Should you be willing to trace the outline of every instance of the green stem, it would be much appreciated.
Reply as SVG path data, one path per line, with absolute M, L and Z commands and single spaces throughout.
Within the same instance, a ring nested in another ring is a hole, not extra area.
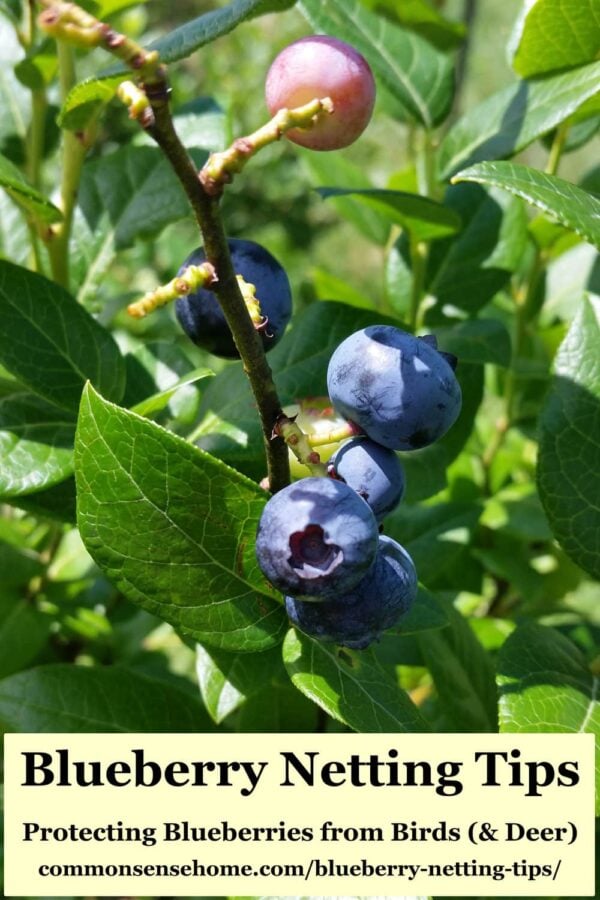
M 68 290 L 70 285 L 69 262 L 69 247 L 73 218 L 84 160 L 87 152 L 87 144 L 82 135 L 64 129 L 63 134 L 62 161 L 62 175 L 60 191 L 60 206 L 64 220 L 54 229 L 48 244 L 53 279 Z M 64 101 L 76 80 L 73 51 L 64 41 L 58 39 L 57 46 L 61 100 Z
M 47 102 L 46 94 L 44 89 L 34 89 L 32 93 L 32 109 L 31 122 L 27 140 L 27 172 L 30 183 L 37 189 L 40 185 L 40 169 L 44 151 L 45 121 Z
M 546 174 L 553 175 L 557 173 L 559 165 L 566 142 L 566 140 L 571 124 L 569 120 L 564 120 L 558 127 L 554 136 L 545 170 Z
M 434 161 L 433 150 L 432 135 L 427 129 L 423 129 L 419 135 L 419 141 L 416 153 L 416 167 L 417 181 L 419 194 L 430 197 L 435 193 Z
M 420 325 L 421 309 L 421 302 L 423 298 L 425 281 L 427 252 L 428 248 L 426 243 L 418 241 L 411 237 L 410 242 L 411 261 L 412 271 L 412 282 L 411 301 L 409 317 L 409 328 L 414 333 Z

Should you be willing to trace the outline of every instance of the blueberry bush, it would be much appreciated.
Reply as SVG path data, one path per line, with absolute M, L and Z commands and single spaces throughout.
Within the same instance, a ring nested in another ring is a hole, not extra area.
M 0 243 L 0 722 L 7 731 L 133 731 L 600 732 L 600 590 L 600 167 L 600 17 L 596 0 L 539 0 L 520 4 L 505 45 L 477 45 L 488 3 L 368 0 L 239 0 L 174 4 L 115 1 L 1 0 Z M 486 72 L 506 66 L 504 82 L 484 89 L 472 73 L 478 59 Z

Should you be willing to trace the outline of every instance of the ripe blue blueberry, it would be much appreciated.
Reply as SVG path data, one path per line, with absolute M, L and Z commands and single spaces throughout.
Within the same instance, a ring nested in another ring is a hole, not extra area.
M 292 314 L 292 301 L 290 284 L 285 271 L 275 258 L 262 246 L 252 241 L 229 238 L 228 243 L 235 272 L 243 277 L 246 282 L 254 285 L 262 314 L 268 321 L 260 333 L 266 352 L 275 346 L 283 334 Z M 176 315 L 183 329 L 195 344 L 218 356 L 226 358 L 240 358 L 215 292 L 202 287 L 197 291 L 181 298 L 176 303 Z M 189 265 L 199 265 L 207 260 L 203 248 L 198 248 L 185 261 L 180 269 L 179 274 Z
M 259 565 L 266 578 L 284 593 L 289 593 L 307 600 L 322 600 L 343 594 L 352 589 L 369 569 L 374 561 L 378 544 L 378 526 L 372 511 L 362 498 L 343 482 L 317 477 L 307 477 L 291 484 L 274 495 L 265 506 L 257 529 L 256 552 Z
M 379 638 L 384 631 L 396 625 L 409 610 L 414 602 L 417 591 L 417 575 L 411 558 L 401 545 L 387 537 L 381 535 L 376 560 L 371 569 L 353 590 L 337 598 L 318 604 L 311 604 L 290 596 L 286 597 L 286 610 L 293 624 L 306 634 L 324 642 L 332 642 L 354 649 L 363 649 Z
M 374 441 L 394 450 L 412 450 L 427 446 L 445 434 L 458 417 L 461 406 L 461 391 L 453 370 L 453 358 L 438 351 L 431 340 L 415 337 L 392 326 L 381 325 L 368 327 L 351 335 L 338 346 L 330 360 L 327 378 L 328 392 L 334 406 L 342 415 L 359 426 Z
M 370 505 L 379 523 L 397 506 L 403 495 L 405 483 L 404 470 L 395 452 L 365 437 L 355 437 L 346 442 L 329 460 L 328 469 L 330 475 L 343 481 L 356 491 Z

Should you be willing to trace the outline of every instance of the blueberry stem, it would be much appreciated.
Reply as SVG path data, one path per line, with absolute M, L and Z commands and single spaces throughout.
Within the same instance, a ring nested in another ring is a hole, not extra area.
M 108 25 L 98 20 L 73 3 L 42 0 L 45 9 L 37 20 L 47 33 L 77 45 L 90 48 L 100 46 L 126 63 L 136 76 L 149 101 L 154 121 L 145 128 L 161 149 L 188 197 L 202 235 L 207 262 L 213 266 L 218 278 L 215 290 L 238 351 L 258 408 L 267 460 L 267 475 L 271 491 L 275 492 L 290 483 L 288 451 L 284 439 L 273 435 L 275 423 L 282 414 L 281 405 L 260 336 L 249 315 L 233 266 L 217 198 L 210 196 L 199 179 L 195 166 L 175 130 L 169 106 L 169 92 L 166 69 L 156 51 L 148 51 L 129 38 L 116 32 Z
M 363 433 L 362 429 L 350 421 L 348 421 L 338 428 L 325 433 L 323 432 L 307 435 L 307 441 L 312 448 L 332 443 L 336 443 Z
M 287 131 L 297 127 L 308 129 L 318 122 L 322 116 L 333 112 L 333 103 L 329 97 L 316 98 L 301 106 L 291 109 L 280 109 L 271 120 L 251 134 L 237 139 L 224 151 L 211 154 L 200 173 L 200 178 L 207 193 L 216 196 L 221 193 L 225 185 L 231 181 L 234 175 L 240 172 L 250 158 L 263 148 L 279 140 Z
M 282 413 L 275 424 L 274 433 L 281 437 L 299 461 L 308 468 L 312 476 L 328 476 L 327 466 L 320 461 L 320 456 L 312 447 L 307 436 L 296 423 L 294 419 Z
M 208 285 L 217 280 L 214 268 L 209 262 L 198 266 L 191 265 L 165 285 L 161 285 L 153 291 L 146 293 L 141 299 L 130 304 L 127 308 L 128 314 L 135 318 L 142 318 L 157 309 L 179 298 Z

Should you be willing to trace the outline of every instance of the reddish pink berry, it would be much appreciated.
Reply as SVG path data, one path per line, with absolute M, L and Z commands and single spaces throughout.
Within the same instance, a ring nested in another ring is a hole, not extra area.
M 330 97 L 334 105 L 333 114 L 323 114 L 319 123 L 309 129 L 293 129 L 285 135 L 295 143 L 316 150 L 333 150 L 348 146 L 364 131 L 371 117 L 375 99 L 375 83 L 370 67 L 362 55 L 349 45 L 339 39 L 324 35 L 315 35 L 300 39 L 286 47 L 272 63 L 266 79 L 266 102 L 272 116 L 280 109 L 298 107 L 316 98 Z

